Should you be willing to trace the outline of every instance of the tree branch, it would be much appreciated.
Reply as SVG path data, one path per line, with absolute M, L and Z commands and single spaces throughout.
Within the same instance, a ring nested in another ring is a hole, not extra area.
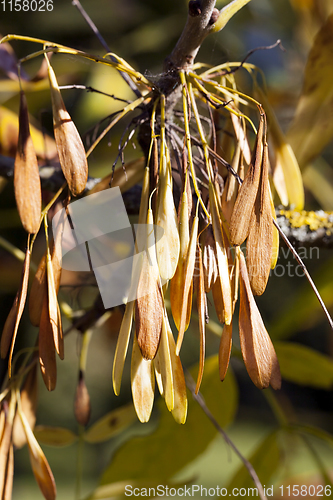
M 212 16 L 213 13 L 219 15 L 219 11 L 215 7 L 216 0 L 203 0 L 199 1 L 191 0 L 189 3 L 188 16 L 186 24 L 182 33 L 174 49 L 165 62 L 165 68 L 168 72 L 173 69 L 189 69 L 193 64 L 194 60 L 203 41 L 209 33 L 216 17 Z
M 291 243 L 296 249 L 300 247 L 318 247 L 333 248 L 333 212 L 326 212 L 322 210 L 314 211 L 304 211 L 300 212 L 292 210 L 276 209 L 277 221 L 278 224 Z
M 219 11 L 215 6 L 216 0 L 190 0 L 188 7 L 188 16 L 186 24 L 182 33 L 175 47 L 170 56 L 165 61 L 165 70 L 168 72 L 181 69 L 186 70 L 191 68 L 202 43 L 208 34 L 218 32 L 224 27 L 234 14 L 238 11 L 251 0 L 234 0 Z

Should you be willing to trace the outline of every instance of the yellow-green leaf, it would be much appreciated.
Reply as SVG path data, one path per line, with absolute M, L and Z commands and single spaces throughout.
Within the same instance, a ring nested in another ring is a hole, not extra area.
M 211 32 L 216 32 L 220 31 L 237 12 L 251 0 L 234 0 L 222 9 L 221 8 L 220 14 L 216 23 L 212 25 Z
M 84 437 L 85 441 L 92 443 L 97 443 L 105 441 L 113 437 L 131 425 L 133 421 L 136 421 L 137 417 L 132 403 L 129 404 L 111 411 L 105 415 L 94 424 L 85 432 Z
M 38 442 L 50 446 L 59 447 L 63 447 L 68 446 L 75 442 L 78 438 L 73 432 L 68 429 L 61 427 L 55 427 L 49 426 L 39 425 L 34 428 L 34 434 Z

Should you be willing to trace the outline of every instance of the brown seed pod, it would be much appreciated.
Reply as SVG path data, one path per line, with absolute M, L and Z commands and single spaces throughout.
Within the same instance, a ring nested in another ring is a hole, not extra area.
M 205 354 L 205 327 L 206 323 L 207 303 L 205 291 L 204 280 L 204 274 L 202 260 L 202 253 L 201 249 L 199 245 L 197 245 L 197 261 L 199 270 L 199 274 L 195 280 L 195 284 L 197 299 L 197 306 L 199 318 L 200 346 L 199 370 L 197 380 L 195 392 L 197 394 L 199 391 L 203 375 L 204 370 Z
M 16 397 L 13 401 L 13 394 L 9 403 L 9 404 L 6 400 L 3 404 L 2 402 L 1 414 L 2 426 L 3 428 L 0 437 L 0 498 L 3 498 L 3 494 L 5 490 L 6 486 L 7 478 L 7 470 L 8 458 L 10 453 L 13 422 L 14 418 L 16 402 Z
M 30 133 L 29 121 L 27 104 L 24 92 L 20 91 L 19 131 L 18 146 L 15 159 L 14 172 L 14 186 L 16 202 L 21 221 L 24 228 L 28 233 L 35 233 L 39 230 L 41 219 L 41 208 L 42 204 L 41 193 L 41 188 L 37 158 Z
M 170 299 L 172 315 L 177 328 L 179 330 L 184 292 L 185 280 L 185 269 L 190 237 L 189 230 L 188 200 L 186 188 L 185 188 L 180 203 L 180 215 L 179 219 L 180 239 L 180 253 L 177 268 L 175 274 L 170 282 Z M 192 305 L 192 285 L 189 292 L 190 296 L 189 296 L 185 330 L 187 329 L 189 324 Z
M 54 132 L 55 140 L 62 170 L 72 195 L 76 196 L 82 193 L 85 188 L 88 176 L 88 167 L 85 150 L 80 136 L 66 108 L 61 95 L 54 71 L 48 61 L 48 73 L 50 85 L 52 104 Z
M 219 352 L 219 372 L 221 381 L 223 381 L 226 375 L 229 364 L 230 357 L 232 344 L 232 323 L 229 325 L 224 325 L 220 341 Z
M 20 393 L 21 407 L 22 411 L 25 415 L 31 429 L 34 429 L 36 418 L 37 399 L 38 395 L 37 364 L 36 362 L 29 372 L 25 380 Z M 12 441 L 16 449 L 22 448 L 26 443 L 26 438 L 20 417 L 17 412 L 14 419 L 14 420 Z
M 32 284 L 29 294 L 29 314 L 30 320 L 33 326 L 39 326 L 41 315 L 44 298 L 44 294 L 47 292 L 46 271 L 46 252 L 40 261 L 34 278 Z
M 238 191 L 238 184 L 237 180 L 234 175 L 229 172 L 222 195 L 222 208 L 223 214 L 228 222 L 230 223 L 232 213 L 237 195 Z M 238 143 L 233 157 L 232 163 L 232 167 L 237 174 L 240 166 L 241 154 L 240 156 L 241 149 Z
M 159 347 L 154 361 L 155 373 L 161 395 L 164 397 L 166 405 L 169 411 L 172 411 L 174 407 L 174 392 L 173 381 L 172 366 L 170 352 L 169 338 L 167 329 L 168 325 L 168 321 L 166 317 L 166 311 L 163 316 L 163 320 L 161 336 Z
M 162 328 L 164 306 L 160 283 L 159 270 L 156 257 L 155 243 L 155 239 L 153 227 L 153 217 L 152 212 L 149 208 L 147 218 L 147 240 L 146 251 L 143 257 L 141 272 L 138 284 L 137 293 L 137 298 L 135 302 L 135 322 L 136 334 L 138 342 L 142 355 L 146 359 L 153 359 L 156 354 L 160 339 Z
M 261 115 L 256 141 L 250 165 L 242 185 L 239 190 L 231 218 L 229 230 L 230 230 L 230 240 L 233 245 L 240 245 L 244 242 L 248 235 L 251 217 L 258 190 L 262 163 L 262 150 L 264 123 L 264 116 Z
M 30 251 L 28 247 L 26 251 L 26 256 L 24 262 L 20 286 L 15 299 L 11 310 L 6 321 L 1 338 L 1 357 L 6 357 L 10 345 L 11 346 L 10 351 L 8 368 L 9 376 L 11 378 L 11 362 L 15 344 L 16 336 L 25 305 L 27 294 L 29 276 L 30 266 Z
M 26 437 L 28 447 L 31 466 L 37 482 L 46 500 L 55 500 L 56 496 L 56 487 L 54 478 L 52 472 L 44 454 L 32 431 L 28 422 L 23 412 L 20 412 L 20 416 Z
M 44 297 L 44 294 L 47 293 L 47 277 L 46 273 L 47 253 L 45 253 L 41 259 L 32 284 L 29 295 L 29 315 L 31 323 L 35 326 L 39 326 Z M 53 276 L 56 294 L 57 295 L 59 290 L 61 278 L 62 269 L 60 261 L 58 257 L 61 255 L 61 231 L 57 231 L 57 242 L 51 241 L 50 246 L 51 257 Z
M 113 381 L 113 388 L 116 395 L 119 395 L 124 364 L 128 348 L 131 331 L 132 327 L 134 306 L 134 300 L 126 304 L 125 311 L 119 333 L 114 357 L 112 377 Z M 149 192 L 149 187 L 150 169 L 146 168 L 143 182 L 141 200 L 138 224 L 144 224 L 146 221 L 148 208 Z M 136 247 L 139 252 L 144 248 L 145 242 L 143 241 L 144 237 L 144 232 L 139 230 L 136 239 Z
M 47 281 L 47 288 L 48 310 L 51 328 L 52 328 L 54 343 L 56 350 L 60 358 L 63 359 L 64 357 L 64 348 L 62 328 L 61 315 L 59 306 L 57 298 L 57 292 L 59 287 L 60 279 L 55 279 L 55 275 L 53 265 L 50 254 L 48 252 L 46 257 Z
M 217 203 L 214 186 L 211 182 L 209 185 L 209 196 L 212 219 L 212 223 L 216 248 L 216 252 L 218 271 L 218 275 L 214 287 L 219 285 L 220 289 L 217 294 L 222 295 L 224 312 L 224 320 L 227 325 L 231 323 L 233 311 L 232 304 L 231 285 L 230 280 L 229 265 L 225 241 L 224 233 L 221 225 L 219 209 Z
M 264 148 L 262 169 L 260 183 L 255 203 L 253 209 L 247 241 L 247 250 L 246 257 L 252 291 L 256 295 L 261 295 L 265 290 L 271 269 L 273 241 L 273 216 L 269 190 L 268 167 L 268 147 L 266 143 Z
M 180 246 L 177 215 L 174 203 L 172 189 L 171 166 L 169 171 L 165 166 L 165 171 L 159 177 L 159 188 L 157 210 L 156 225 L 162 228 L 164 232 L 162 238 L 156 241 L 156 251 L 160 274 L 162 279 L 168 280 L 172 278 L 175 274 L 179 258 Z
M 133 348 L 131 362 L 131 382 L 133 401 L 136 412 L 138 417 L 141 422 L 148 422 L 151 414 L 154 398 L 154 389 L 155 385 L 153 365 L 152 360 L 143 359 L 136 337 L 134 337 L 133 344 Z
M 188 313 L 188 304 L 193 295 L 190 292 L 192 286 L 194 270 L 195 266 L 196 254 L 196 250 L 198 230 L 198 226 L 199 220 L 197 216 L 195 216 L 193 221 L 190 239 L 188 249 L 186 261 L 185 272 L 184 291 L 183 295 L 181 312 L 179 329 L 176 347 L 176 354 L 179 355 L 180 349 L 182 344 L 185 331 L 187 315 Z
M 50 320 L 48 304 L 48 296 L 46 292 L 44 298 L 39 329 L 39 358 L 41 370 L 44 382 L 48 390 L 51 391 L 55 389 L 56 383 L 57 373 L 54 341 L 53 334 L 53 329 Z
M 244 255 L 240 250 L 240 300 L 239 323 L 239 332 L 241 349 L 245 365 L 249 375 L 255 385 L 259 388 L 266 388 L 271 384 L 274 389 L 280 388 L 281 382 L 281 377 L 277 357 L 272 343 L 264 324 L 254 299 L 249 280 Z
M 172 411 L 172 415 L 177 423 L 184 424 L 186 420 L 187 414 L 187 395 L 185 379 L 182 364 L 180 358 L 176 353 L 176 347 L 173 335 L 167 318 L 167 328 L 170 352 L 170 356 L 171 360 L 173 381 L 174 393 L 174 407 Z
M 206 229 L 203 235 L 203 266 L 204 274 L 205 290 L 207 294 L 212 288 L 217 278 L 218 272 L 217 266 L 216 251 L 216 247 L 213 232 L 211 225 L 209 225 Z

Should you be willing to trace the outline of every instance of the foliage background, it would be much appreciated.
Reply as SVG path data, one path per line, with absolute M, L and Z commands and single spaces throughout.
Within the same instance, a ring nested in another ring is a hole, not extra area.
M 314 36 L 327 14 L 333 11 L 333 2 L 329 0 L 252 0 L 221 32 L 207 39 L 197 59 L 214 65 L 229 60 L 240 61 L 251 48 L 273 44 L 279 38 L 286 50 L 258 51 L 250 59 L 265 71 L 271 101 L 278 115 L 281 126 L 286 130 L 291 120 L 301 89 L 306 58 Z M 143 73 L 156 76 L 161 72 L 163 60 L 173 48 L 186 19 L 187 2 L 176 0 L 157 2 L 150 0 L 82 0 L 83 4 L 105 38 L 110 48 Z M 160 406 L 164 431 L 154 438 L 156 448 L 152 452 L 159 466 L 160 477 L 169 477 L 167 466 L 181 447 L 188 450 L 184 463 L 188 466 L 178 477 L 179 481 L 193 477 L 195 483 L 207 486 L 226 486 L 241 465 L 192 401 L 188 425 L 179 431 Z M 288 276 L 278 277 L 273 275 L 263 296 L 257 301 L 273 341 L 287 339 L 310 347 L 329 356 L 333 353 L 332 334 L 305 279 Z M 222 418 L 222 424 L 234 420 L 227 431 L 243 454 L 249 457 L 276 426 L 276 418 L 265 395 L 253 386 L 236 355 L 232 365 L 237 381 L 237 390 L 231 380 L 223 385 L 219 382 L 217 368 L 211 360 L 212 376 L 205 374 L 203 392 L 208 406 Z M 277 399 L 291 420 L 333 433 L 332 417 L 333 403 L 332 393 L 333 369 L 329 364 L 327 371 L 319 359 L 296 363 L 299 352 L 295 351 L 284 363 L 287 375 Z M 5 11 L 0 14 L 0 31 L 2 35 L 13 33 L 43 38 L 90 52 L 104 54 L 98 42 L 69 0 L 54 0 L 54 11 L 43 13 L 17 13 Z M 104 327 L 94 333 L 88 357 L 87 383 L 92 401 L 92 423 L 112 409 L 130 401 L 130 391 L 124 382 L 120 398 L 113 397 L 111 382 L 111 370 L 115 338 L 119 327 L 120 313 L 116 312 Z M 287 484 L 311 484 L 321 480 L 316 461 L 299 438 L 278 435 L 279 448 L 274 440 L 263 444 L 257 465 L 267 485 L 281 484 L 289 467 Z M 73 414 L 73 404 L 78 366 L 78 336 L 74 333 L 66 339 L 66 358 L 59 370 L 59 381 L 55 393 L 47 393 L 41 383 L 37 423 L 67 427 L 76 432 L 77 428 Z M 61 55 L 54 63 L 61 84 L 85 83 L 125 98 L 132 97 L 117 73 Z M 151 422 L 144 426 L 136 423 L 125 433 L 101 445 L 85 445 L 82 462 L 85 495 L 96 486 L 115 449 L 131 435 L 151 432 L 158 424 L 158 411 Z M 107 113 L 111 113 L 117 105 L 113 100 L 80 91 L 68 91 L 65 95 L 67 107 L 82 134 Z M 57 482 L 60 499 L 73 499 L 77 458 L 77 444 L 65 449 L 43 447 Z M 149 440 L 130 445 L 118 454 L 116 462 L 104 476 L 104 482 L 125 479 L 134 479 L 148 469 L 148 458 L 141 454 Z M 25 235 L 16 212 L 12 183 L 8 183 L 0 194 L 0 234 L 23 250 L 25 246 Z M 318 253 L 307 250 L 303 257 L 329 307 L 333 304 L 333 266 L 331 251 L 321 248 Z M 4 323 L 16 292 L 21 265 L 0 248 L 0 323 Z M 14 491 L 14 499 L 42 498 L 29 467 L 27 449 L 16 452 Z M 110 146 L 105 142 L 94 155 L 89 164 L 91 175 L 104 176 L 110 171 L 121 131 L 120 127 Z M 29 111 L 40 120 L 40 109 L 45 109 L 43 127 L 52 128 L 48 89 L 28 95 Z M 96 292 L 94 287 L 77 288 L 71 284 L 62 290 L 73 307 L 80 308 L 90 303 Z M 197 322 L 193 321 L 182 354 L 184 364 L 190 367 L 198 360 Z M 313 439 L 311 444 L 329 472 L 333 471 L 332 449 L 323 440 Z M 36 333 L 25 316 L 19 333 L 33 344 Z M 15 112 L 18 107 L 17 95 L 3 95 L 0 88 L 1 102 Z M 31 52 L 33 46 L 17 41 L 13 46 L 19 58 Z M 217 353 L 219 340 L 217 335 L 208 333 L 208 354 Z M 320 201 L 306 192 L 306 209 L 315 209 L 321 206 Z M 333 153 L 332 146 L 324 150 L 324 160 L 332 166 Z M 303 377 L 304 385 L 291 382 L 303 369 L 308 372 Z M 126 160 L 136 157 L 141 153 L 130 147 L 126 155 Z M 24 67 L 32 75 L 38 68 L 38 62 Z M 293 258 L 281 255 L 278 264 L 284 266 Z M 261 470 L 262 462 L 267 462 L 270 473 Z M 39 239 L 39 253 L 43 253 L 43 238 Z M 234 484 L 240 488 L 243 480 L 238 476 Z M 327 170 L 328 184 L 333 175 L 331 168 Z

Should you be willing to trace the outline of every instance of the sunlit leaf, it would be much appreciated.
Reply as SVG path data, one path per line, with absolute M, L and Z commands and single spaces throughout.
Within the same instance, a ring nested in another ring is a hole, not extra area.
M 220 15 L 216 23 L 212 26 L 211 31 L 214 32 L 220 31 L 237 12 L 251 0 L 234 0 L 223 8 L 220 13 Z
M 333 56 L 333 14 L 331 14 L 316 36 L 312 47 L 309 54 L 305 70 L 304 84 L 301 97 L 300 97 L 293 122 L 287 135 L 288 140 L 292 147 L 295 153 L 301 168 L 305 167 L 310 161 L 318 155 L 333 137 L 333 122 L 331 118 L 331 113 L 327 111 L 333 107 L 333 90 L 332 86 L 333 74 L 332 58 Z

